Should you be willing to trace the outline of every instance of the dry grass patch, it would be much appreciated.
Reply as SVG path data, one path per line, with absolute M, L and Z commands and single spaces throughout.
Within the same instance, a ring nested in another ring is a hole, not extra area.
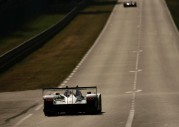
M 100 4 L 93 4 L 82 11 L 79 14 L 67 27 L 53 38 L 41 48 L 13 67 L 6 72 L 0 75 L 0 91 L 12 91 L 32 89 L 38 89 L 44 87 L 53 87 L 57 86 L 67 77 L 82 58 L 95 41 L 105 24 L 114 6 L 114 2 L 108 2 L 105 4 L 101 4 L 104 2 L 100 2 Z

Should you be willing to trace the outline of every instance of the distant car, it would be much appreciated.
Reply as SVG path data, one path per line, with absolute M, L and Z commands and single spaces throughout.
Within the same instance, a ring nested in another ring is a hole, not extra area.
M 123 3 L 123 6 L 126 7 L 137 7 L 137 3 L 133 1 L 127 1 Z
M 87 113 L 94 114 L 101 113 L 102 109 L 102 98 L 100 93 L 97 93 L 97 87 L 95 86 L 91 87 L 75 87 L 57 88 L 44 88 L 43 91 L 44 109 L 43 109 L 45 116 L 51 116 L 56 115 L 62 113 L 76 113 L 80 112 L 83 113 Z

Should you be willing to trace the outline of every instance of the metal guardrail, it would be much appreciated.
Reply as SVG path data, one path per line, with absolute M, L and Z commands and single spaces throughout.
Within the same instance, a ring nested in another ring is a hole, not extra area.
M 24 42 L 16 47 L 12 49 L 0 56 L 0 73 L 3 72 L 12 66 L 20 60 L 42 46 L 44 44 L 52 37 L 58 32 L 62 29 L 78 14 L 79 10 L 83 8 L 89 1 L 90 0 L 84 0 L 81 2 L 74 8 L 61 20 L 57 23 L 52 26 L 46 30 L 42 32 L 34 37 Z

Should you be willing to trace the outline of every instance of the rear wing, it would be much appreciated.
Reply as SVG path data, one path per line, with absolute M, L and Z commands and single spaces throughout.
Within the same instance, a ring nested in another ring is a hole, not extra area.
M 97 87 L 96 86 L 84 87 L 67 87 L 69 86 L 62 88 L 57 88 L 59 87 L 55 88 L 43 88 L 42 91 L 42 95 L 45 95 L 59 92 L 60 93 L 66 91 L 64 90 L 69 90 L 76 91 L 77 89 L 81 91 L 85 91 L 90 92 L 92 91 L 92 93 L 97 94 Z

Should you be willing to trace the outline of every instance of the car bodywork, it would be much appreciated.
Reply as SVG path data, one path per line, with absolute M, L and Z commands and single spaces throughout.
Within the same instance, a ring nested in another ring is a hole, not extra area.
M 137 3 L 133 1 L 127 1 L 123 3 L 123 6 L 126 7 L 137 7 Z
M 43 89 L 43 93 L 44 109 L 43 109 L 45 116 L 49 116 L 62 113 L 62 112 L 69 113 L 85 112 L 86 113 L 100 113 L 102 110 L 102 101 L 101 94 L 99 93 L 97 93 L 97 87 L 95 86 L 91 87 L 75 87 L 57 88 L 45 88 Z

